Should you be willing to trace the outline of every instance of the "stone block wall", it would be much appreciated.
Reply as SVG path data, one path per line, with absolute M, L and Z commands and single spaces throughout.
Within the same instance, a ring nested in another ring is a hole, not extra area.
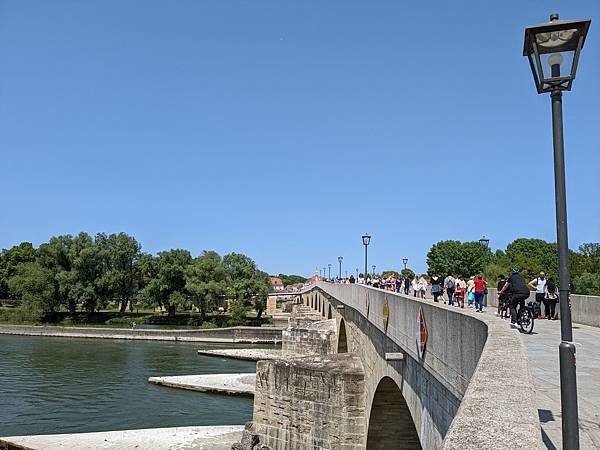
M 355 354 L 348 353 L 279 360 L 265 360 L 257 362 L 256 388 L 253 419 L 255 428 L 261 443 L 274 450 L 283 449 L 340 449 L 349 450 L 365 448 L 365 410 L 364 375 L 360 359 Z
M 330 320 L 324 320 L 317 322 L 313 322 L 305 326 L 299 326 L 289 327 L 282 332 L 282 349 L 285 354 L 318 355 L 325 355 L 337 352 L 337 337 L 336 322 L 334 318 Z

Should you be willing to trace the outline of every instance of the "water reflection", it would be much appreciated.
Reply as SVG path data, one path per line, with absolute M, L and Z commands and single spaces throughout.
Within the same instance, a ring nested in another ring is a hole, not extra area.
M 32 337 L 1 335 L 0 340 L 0 436 L 98 431 L 139 428 L 201 425 L 242 424 L 252 417 L 252 399 L 213 395 L 175 390 L 147 384 L 148 377 L 155 376 L 215 373 L 254 372 L 256 366 L 253 362 L 207 357 L 196 355 L 199 348 L 216 347 L 203 344 L 191 343 Z

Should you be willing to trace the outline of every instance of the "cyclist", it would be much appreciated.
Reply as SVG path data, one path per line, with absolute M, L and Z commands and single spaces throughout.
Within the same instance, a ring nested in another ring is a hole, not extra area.
M 517 312 L 524 307 L 526 298 L 528 299 L 530 292 L 526 282 L 519 273 L 519 269 L 513 268 L 509 277 L 499 293 L 501 295 L 508 291 L 510 300 L 511 324 L 517 324 Z M 517 311 L 517 305 L 519 308 Z

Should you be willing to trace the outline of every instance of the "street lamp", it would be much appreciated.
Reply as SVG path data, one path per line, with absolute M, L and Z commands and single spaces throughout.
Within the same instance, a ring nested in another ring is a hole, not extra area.
M 360 269 L 356 268 L 356 282 L 358 282 L 359 270 Z
M 375 274 L 375 270 L 376 266 L 374 265 L 372 265 L 372 275 L 374 278 Z
M 362 241 L 365 248 L 365 267 L 364 265 L 365 272 L 364 270 L 365 283 L 366 285 L 366 279 L 368 272 L 368 253 L 367 249 L 370 242 L 371 237 L 369 234 L 365 233 L 362 237 Z
M 568 303 L 570 276 L 569 272 L 567 220 L 562 109 L 562 91 L 570 91 L 575 77 L 581 50 L 584 44 L 591 20 L 569 21 L 559 20 L 559 14 L 552 14 L 548 23 L 525 28 L 524 46 L 523 55 L 528 57 L 536 88 L 538 93 L 551 93 L 553 132 L 555 192 L 559 278 L 561 333 L 561 341 L 559 348 L 563 449 L 579 449 L 578 411 L 576 373 L 575 345 L 573 341 L 571 315 Z
M 328 267 L 328 280 L 331 281 L 331 265 L 329 262 Z
M 403 264 L 404 266 L 404 270 L 406 270 L 407 265 L 408 261 L 408 257 L 407 259 L 406 257 L 402 259 Z
M 342 276 L 342 264 L 343 258 L 342 256 L 338 256 L 339 270 L 339 277 L 341 280 Z
M 323 277 L 325 280 L 326 269 L 327 268 L 323 267 Z

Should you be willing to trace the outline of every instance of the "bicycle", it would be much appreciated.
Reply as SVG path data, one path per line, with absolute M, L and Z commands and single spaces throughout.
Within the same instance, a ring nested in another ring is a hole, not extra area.
M 535 307 L 534 302 L 528 302 L 527 304 L 520 308 L 517 314 L 517 323 L 523 333 L 530 334 L 532 333 L 534 327 L 535 313 Z

